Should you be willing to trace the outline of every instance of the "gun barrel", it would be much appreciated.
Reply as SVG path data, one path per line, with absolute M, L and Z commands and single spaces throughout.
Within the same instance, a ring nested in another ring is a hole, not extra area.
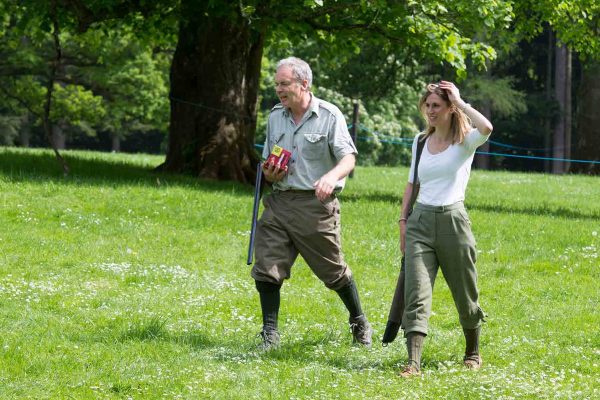
M 254 197 L 254 201 L 252 219 L 251 229 L 250 236 L 247 259 L 247 265 L 252 264 L 253 260 L 254 244 L 258 214 L 258 210 L 259 210 L 262 185 L 262 172 L 261 163 L 259 162 L 257 166 Z

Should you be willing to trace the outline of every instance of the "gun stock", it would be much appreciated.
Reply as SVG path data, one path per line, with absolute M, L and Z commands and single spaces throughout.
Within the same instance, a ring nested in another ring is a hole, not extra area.
M 257 165 L 254 198 L 254 203 L 253 208 L 251 229 L 250 236 L 247 259 L 247 265 L 251 265 L 253 261 L 254 244 L 258 214 L 260 204 L 260 200 L 262 193 L 262 170 L 260 161 Z

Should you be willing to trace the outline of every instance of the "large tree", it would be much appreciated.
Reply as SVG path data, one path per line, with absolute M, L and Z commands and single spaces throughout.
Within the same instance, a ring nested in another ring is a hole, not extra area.
M 259 1 L 242 3 L 226 2 L 206 2 L 202 4 L 183 1 L 177 47 L 171 68 L 171 120 L 169 144 L 165 168 L 171 171 L 190 171 L 204 177 L 249 181 L 253 179 L 255 158 L 254 145 L 256 105 L 263 47 L 273 35 L 285 35 L 292 44 L 314 37 L 321 40 L 324 57 L 342 59 L 348 54 L 360 51 L 360 44 L 367 40 L 379 42 L 383 46 L 392 46 L 414 56 L 410 61 L 428 59 L 450 61 L 460 68 L 467 53 L 473 53 L 482 58 L 491 56 L 492 50 L 472 43 L 460 35 L 470 26 L 467 22 L 478 19 L 485 20 L 484 13 L 473 12 L 464 4 L 457 3 L 457 14 L 448 13 L 436 2 L 408 5 L 392 1 L 367 2 L 363 1 L 307 1 L 303 2 Z M 480 6 L 501 16 L 507 10 L 492 10 L 482 1 Z M 358 76 L 356 80 L 365 80 L 367 76 Z M 489 18 L 491 24 L 497 23 L 493 18 Z

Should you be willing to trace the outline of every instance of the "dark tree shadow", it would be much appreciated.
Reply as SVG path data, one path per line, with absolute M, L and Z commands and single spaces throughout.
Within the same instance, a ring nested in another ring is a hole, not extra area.
M 500 204 L 467 203 L 466 207 L 469 209 L 474 209 L 480 211 L 495 213 L 514 214 L 549 216 L 570 219 L 579 219 L 600 220 L 600 210 L 595 210 L 588 212 L 584 212 L 574 209 L 560 206 L 556 207 L 552 207 L 547 205 L 531 206 L 526 205 L 518 207 L 511 207 Z
M 537 215 L 542 216 L 550 216 L 569 219 L 579 219 L 600 220 L 600 209 L 591 211 L 583 211 L 573 208 L 569 208 L 561 206 L 550 206 L 546 204 L 542 204 L 533 206 L 529 205 L 523 205 L 517 206 L 506 204 L 491 204 L 472 202 L 467 199 L 465 206 L 469 210 L 476 210 L 486 212 L 505 214 Z M 340 201 L 349 203 L 361 201 L 378 202 L 388 203 L 400 207 L 402 197 L 389 192 L 370 192 L 366 193 L 354 192 L 347 193 L 343 191 L 340 197 Z
M 151 187 L 169 186 L 186 187 L 208 192 L 219 191 L 226 191 L 230 194 L 244 196 L 252 194 L 253 186 L 231 181 L 214 181 L 181 174 L 173 174 L 155 171 L 154 167 L 148 167 L 138 166 L 116 160 L 112 161 L 100 157 L 96 158 L 68 153 L 63 154 L 71 169 L 71 173 L 65 177 L 53 154 L 49 153 L 12 151 L 8 148 L 0 149 L 0 174 L 7 180 L 12 182 L 41 181 L 45 180 L 67 185 L 105 185 L 118 186 L 135 184 Z
M 250 196 L 253 192 L 253 186 L 232 181 L 220 181 L 203 179 L 187 175 L 172 174 L 154 171 L 154 167 L 145 167 L 133 165 L 117 160 L 113 161 L 98 157 L 94 158 L 67 153 L 64 155 L 71 168 L 71 174 L 65 178 L 53 154 L 49 153 L 15 151 L 8 148 L 0 148 L 0 173 L 8 181 L 17 182 L 47 180 L 67 185 L 96 185 L 100 186 L 142 185 L 150 187 L 172 186 L 185 187 L 204 192 L 223 192 L 236 196 Z M 531 215 L 550 216 L 569 219 L 579 219 L 600 220 L 600 210 L 586 211 L 561 206 L 537 205 L 528 205 L 494 204 L 471 202 L 467 198 L 466 209 L 512 215 Z M 340 194 L 340 201 L 350 203 L 362 201 L 387 203 L 399 207 L 402 199 L 400 195 L 393 192 L 375 191 L 360 192 L 345 191 Z

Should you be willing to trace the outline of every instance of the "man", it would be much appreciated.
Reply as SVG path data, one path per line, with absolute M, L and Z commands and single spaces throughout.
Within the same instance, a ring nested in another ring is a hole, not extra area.
M 272 109 L 267 126 L 267 135 L 262 156 L 266 159 L 275 145 L 292 152 L 289 164 L 282 168 L 275 164 L 264 162 L 262 168 L 265 178 L 273 187 L 273 193 L 264 199 L 265 208 L 261 218 L 258 222 L 255 246 L 255 262 L 251 273 L 259 293 L 263 318 L 262 347 L 266 350 L 279 346 L 280 338 L 277 328 L 281 286 L 284 280 L 289 278 L 293 264 L 299 253 L 315 274 L 326 286 L 339 294 L 350 314 L 349 322 L 354 341 L 366 346 L 371 346 L 372 329 L 362 310 L 356 286 L 349 268 L 342 257 L 340 235 L 340 207 L 336 194 L 343 189 L 346 177 L 354 167 L 357 151 L 349 134 L 344 117 L 337 107 L 314 96 L 310 91 L 312 80 L 312 72 L 307 62 L 291 56 L 278 62 L 275 78 L 275 90 L 281 102 Z

